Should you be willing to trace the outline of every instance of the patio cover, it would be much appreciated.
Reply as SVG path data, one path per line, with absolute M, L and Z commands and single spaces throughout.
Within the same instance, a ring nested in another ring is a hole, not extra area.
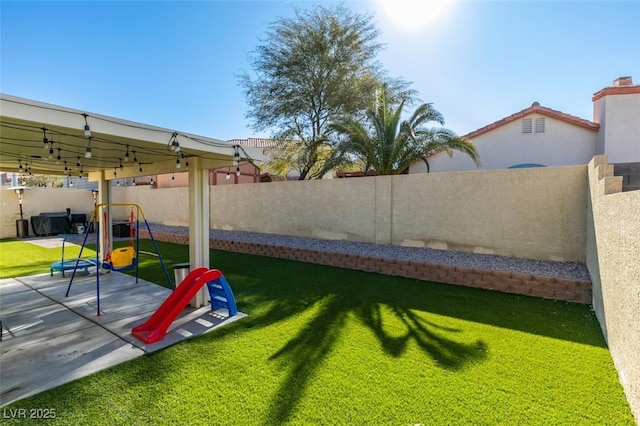
M 91 181 L 98 181 L 99 203 L 110 203 L 111 187 L 109 180 L 185 171 L 189 172 L 189 197 L 190 259 L 191 269 L 200 266 L 209 267 L 209 190 L 208 169 L 233 165 L 235 149 L 229 142 L 60 106 L 17 97 L 0 93 L 0 170 L 7 172 L 24 172 L 28 170 L 35 174 L 86 176 Z M 239 151 L 241 158 L 259 161 L 263 160 L 261 150 L 245 147 Z M 85 155 L 89 142 L 91 147 L 91 157 L 86 159 Z M 85 126 L 89 127 L 91 138 L 86 137 Z M 178 160 L 181 167 L 177 168 Z

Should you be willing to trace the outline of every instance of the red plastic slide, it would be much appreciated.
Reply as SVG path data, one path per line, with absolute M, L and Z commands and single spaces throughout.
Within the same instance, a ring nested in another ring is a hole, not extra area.
M 152 344 L 160 341 L 165 337 L 168 328 L 191 300 L 202 286 L 221 277 L 222 273 L 216 269 L 209 270 L 204 267 L 198 267 L 189 273 L 157 310 L 146 322 L 133 328 L 132 335 L 145 344 Z

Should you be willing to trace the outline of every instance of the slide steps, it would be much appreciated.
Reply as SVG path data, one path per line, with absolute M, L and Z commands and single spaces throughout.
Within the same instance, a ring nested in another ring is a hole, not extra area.
M 133 328 L 132 335 L 145 344 L 152 344 L 163 340 L 171 323 L 178 317 L 184 308 L 202 287 L 206 284 L 211 298 L 211 310 L 227 309 L 230 317 L 237 314 L 237 307 L 233 293 L 222 272 L 216 269 L 207 270 L 207 268 L 199 267 L 190 272 L 148 320 L 144 323 Z

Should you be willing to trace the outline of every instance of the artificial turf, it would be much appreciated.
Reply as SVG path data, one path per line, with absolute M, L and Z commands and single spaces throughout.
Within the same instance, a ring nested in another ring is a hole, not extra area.
M 233 289 L 239 309 L 250 316 L 212 332 L 12 404 L 2 409 L 56 408 L 56 424 L 230 424 L 422 424 L 426 425 L 465 424 L 564 424 L 568 425 L 635 424 L 593 311 L 587 306 L 256 256 L 211 251 L 211 266 L 222 270 Z M 0 272 L 3 277 L 48 272 L 46 253 L 33 250 L 31 268 L 11 262 L 5 247 L 31 254 L 33 249 L 22 242 L 0 243 Z M 140 256 L 140 277 L 162 284 L 165 280 L 157 258 Z M 188 259 L 188 247 L 160 242 L 160 250 L 169 268 Z

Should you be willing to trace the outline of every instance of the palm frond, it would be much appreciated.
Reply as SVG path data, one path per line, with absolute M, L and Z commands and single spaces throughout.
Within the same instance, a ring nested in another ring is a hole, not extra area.
M 365 167 L 365 172 L 372 170 L 381 175 L 398 174 L 403 172 L 412 164 L 420 160 L 424 161 L 429 171 L 428 157 L 445 150 L 450 156 L 455 150 L 468 155 L 479 167 L 481 159 L 475 147 L 470 141 L 459 137 L 452 131 L 442 127 L 430 128 L 425 125 L 432 122 L 444 125 L 444 117 L 429 103 L 421 104 L 407 120 L 402 120 L 402 114 L 405 104 L 403 100 L 394 105 L 389 103 L 388 91 L 382 89 L 376 93 L 376 104 L 365 112 L 365 123 L 349 118 L 338 121 L 331 126 L 332 130 L 344 138 L 336 146 L 335 157 L 332 164 L 343 162 L 348 158 L 352 159 L 357 158 Z

